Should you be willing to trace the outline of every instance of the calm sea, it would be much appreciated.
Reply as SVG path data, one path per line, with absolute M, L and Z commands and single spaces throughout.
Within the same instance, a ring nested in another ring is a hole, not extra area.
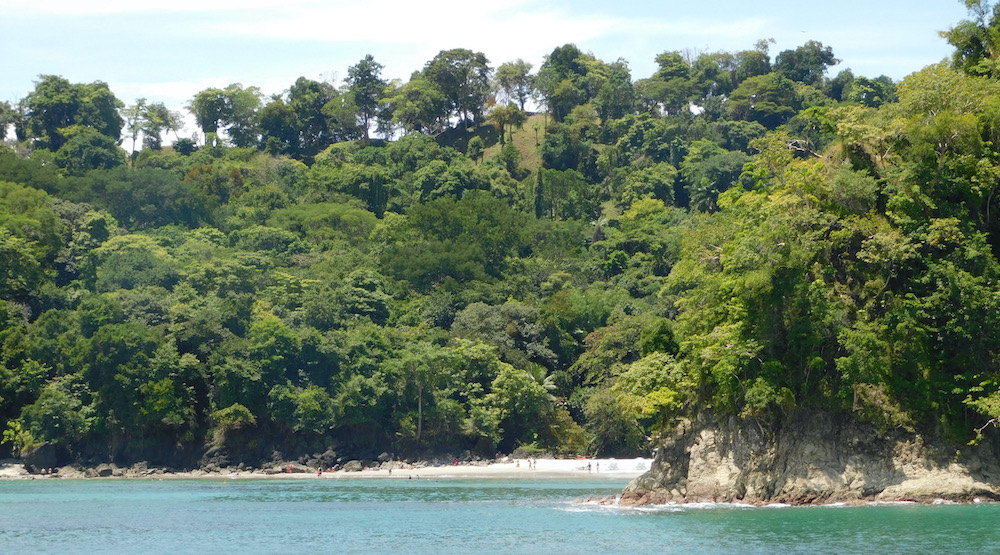
M 636 509 L 573 504 L 572 500 L 593 495 L 613 495 L 624 487 L 625 481 L 575 480 L 571 481 L 373 480 L 300 479 L 288 480 L 48 481 L 0 481 L 0 553 L 338 553 L 342 552 L 459 553 L 491 551 L 506 553 L 789 553 L 1000 553 L 1000 505 L 813 507 L 670 506 Z

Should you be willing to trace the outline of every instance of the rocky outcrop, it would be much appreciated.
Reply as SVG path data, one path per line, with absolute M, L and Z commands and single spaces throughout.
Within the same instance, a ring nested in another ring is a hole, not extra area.
M 344 464 L 342 470 L 346 472 L 359 472 L 363 469 L 363 465 L 361 461 L 357 460 L 353 460 Z
M 899 431 L 882 433 L 845 415 L 800 413 L 785 419 L 781 424 L 766 427 L 754 420 L 700 418 L 694 422 L 682 422 L 660 449 L 649 471 L 629 483 L 618 503 L 628 505 L 700 502 L 783 503 L 797 504 L 875 501 L 906 501 L 931 502 L 938 499 L 961 501 L 1000 499 L 1000 452 L 994 440 L 977 447 L 965 447 L 960 451 L 916 434 Z

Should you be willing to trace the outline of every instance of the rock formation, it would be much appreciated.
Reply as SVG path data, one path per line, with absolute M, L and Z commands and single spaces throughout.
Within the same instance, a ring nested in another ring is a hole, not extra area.
M 796 504 L 877 501 L 904 501 L 931 502 L 939 499 L 955 501 L 1000 500 L 1000 450 L 994 440 L 976 447 L 964 446 L 961 450 L 902 430 L 881 433 L 872 426 L 859 423 L 849 416 L 800 412 L 770 427 L 751 420 L 702 418 L 681 423 L 660 449 L 649 471 L 631 482 L 621 496 L 620 505 L 698 502 L 785 503 Z

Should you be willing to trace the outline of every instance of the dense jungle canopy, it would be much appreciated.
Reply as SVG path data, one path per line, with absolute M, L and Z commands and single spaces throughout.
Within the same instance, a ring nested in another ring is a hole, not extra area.
M 486 54 L 459 48 L 443 51 L 404 82 L 387 80 L 371 55 L 349 68 L 341 84 L 299 78 L 282 94 L 269 97 L 241 83 L 200 91 L 187 107 L 198 125 L 197 139 L 182 136 L 182 115 L 142 98 L 127 106 L 103 82 L 79 83 L 43 74 L 26 98 L 0 104 L 0 409 L 5 455 L 54 444 L 64 458 L 194 462 L 208 448 L 233 450 L 252 458 L 334 448 L 360 453 L 506 452 L 519 447 L 565 454 L 642 454 L 679 420 L 705 411 L 773 422 L 794 409 L 844 411 L 880 426 L 930 432 L 965 443 L 1000 417 L 1000 10 L 984 1 L 969 0 L 970 18 L 942 34 L 955 48 L 954 57 L 902 79 L 826 72 L 838 62 L 831 48 L 815 41 L 772 55 L 765 40 L 742 52 L 662 52 L 655 74 L 635 79 L 625 60 L 602 61 L 571 44 L 555 47 L 538 69 L 518 59 L 493 67 Z

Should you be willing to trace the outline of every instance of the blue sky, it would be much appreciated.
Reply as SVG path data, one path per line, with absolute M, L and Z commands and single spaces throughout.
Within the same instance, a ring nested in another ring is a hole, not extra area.
M 283 92 L 298 76 L 331 81 L 342 79 L 348 67 L 370 53 L 385 66 L 383 77 L 405 79 L 441 50 L 460 47 L 484 52 L 494 66 L 521 57 L 537 66 L 554 47 L 570 42 L 606 61 L 626 58 L 635 80 L 652 74 L 656 54 L 667 50 L 734 51 L 751 48 L 758 39 L 774 38 L 771 55 L 815 39 L 831 47 L 842 63 L 832 73 L 849 66 L 855 74 L 873 77 L 884 74 L 896 80 L 950 55 L 950 46 L 937 35 L 968 16 L 959 0 L 909 1 L 904 0 L 815 2 L 761 0 L 751 1 L 507 0 L 362 1 L 354 0 L 174 0 L 167 2 L 116 0 L 88 1 L 0 0 L 0 100 L 15 101 L 31 91 L 39 74 L 56 74 L 75 82 L 107 81 L 118 98 L 129 104 L 141 96 L 179 109 L 201 89 L 237 83 L 258 86 L 267 94 Z

